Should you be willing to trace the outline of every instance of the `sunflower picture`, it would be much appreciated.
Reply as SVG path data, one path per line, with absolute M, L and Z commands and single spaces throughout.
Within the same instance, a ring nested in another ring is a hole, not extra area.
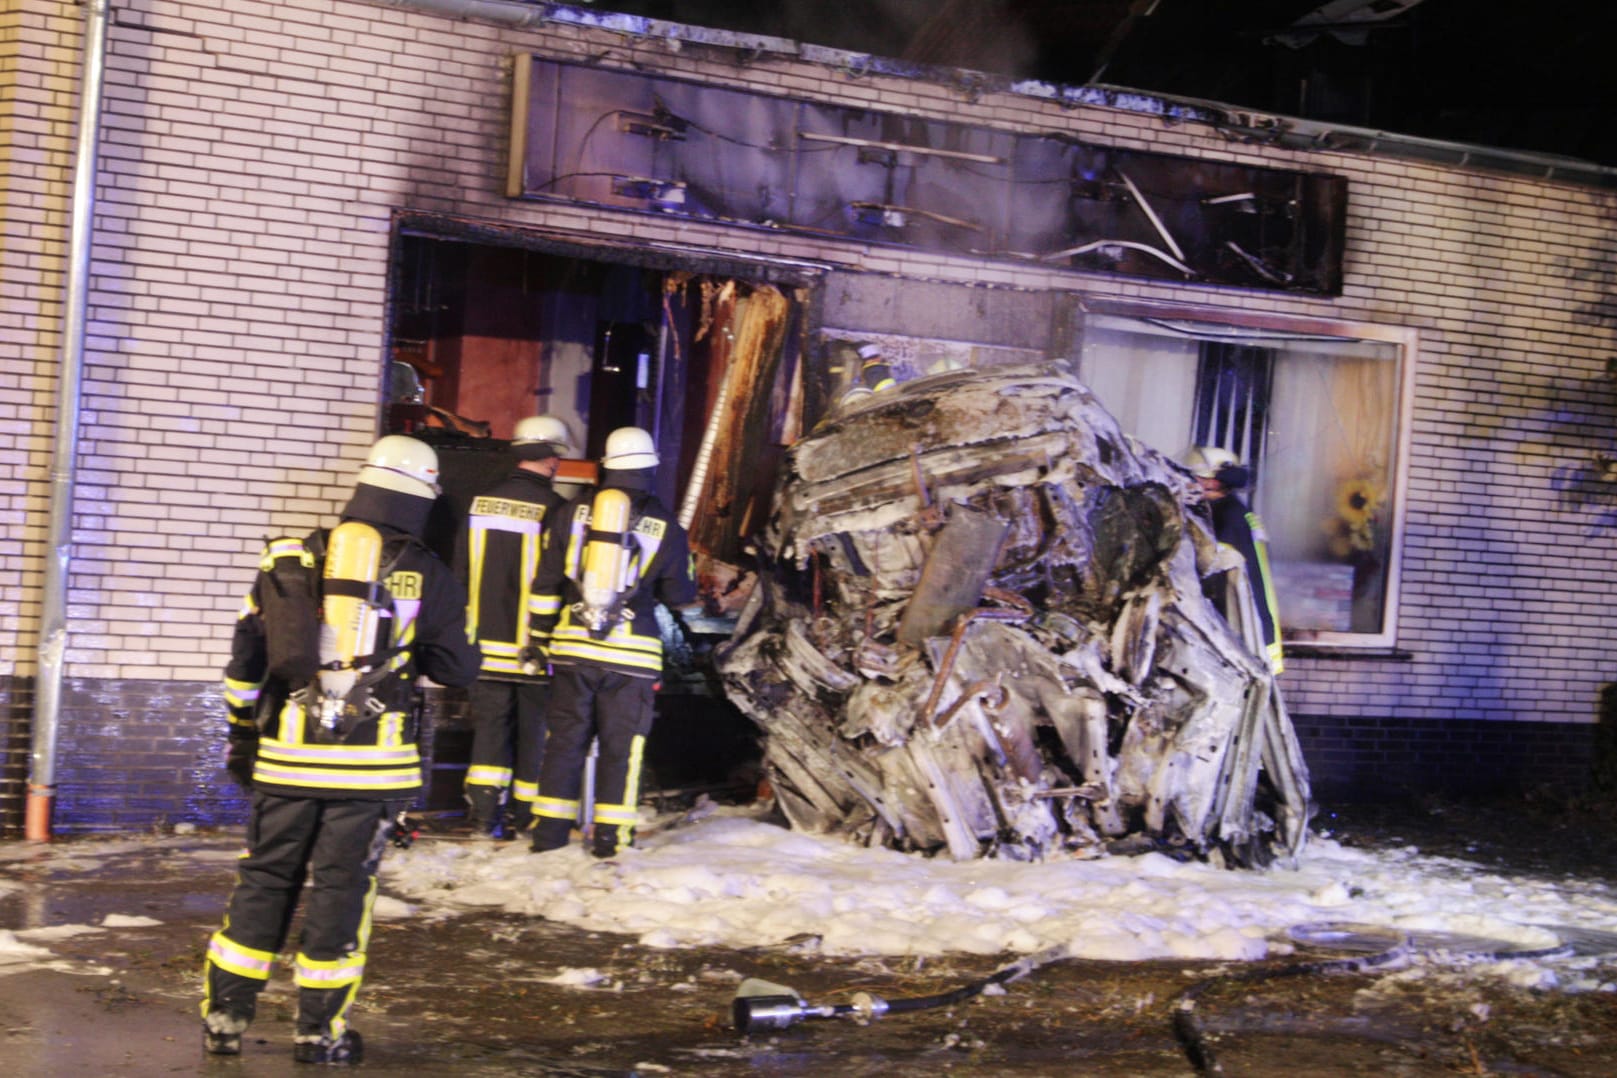
M 1327 538 L 1327 548 L 1332 556 L 1344 560 L 1372 551 L 1375 545 L 1375 524 L 1385 496 L 1383 487 L 1373 479 L 1361 477 L 1345 481 L 1338 489 L 1334 505 L 1336 514 L 1324 523 L 1323 530 Z

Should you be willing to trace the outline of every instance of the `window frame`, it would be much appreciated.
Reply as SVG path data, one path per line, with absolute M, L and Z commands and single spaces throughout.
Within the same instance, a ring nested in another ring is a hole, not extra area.
M 1329 337 L 1391 345 L 1397 349 L 1393 427 L 1395 460 L 1392 468 L 1386 590 L 1379 633 L 1281 629 L 1286 647 L 1333 653 L 1393 652 L 1396 648 L 1402 592 L 1402 556 L 1407 523 L 1415 382 L 1419 358 L 1419 333 L 1415 328 L 1351 320 L 1238 309 L 1159 300 L 1080 296 L 1072 346 L 1079 380 L 1085 380 L 1082 353 L 1088 315 L 1201 323 L 1244 330 Z M 1173 453 L 1178 447 L 1158 448 Z

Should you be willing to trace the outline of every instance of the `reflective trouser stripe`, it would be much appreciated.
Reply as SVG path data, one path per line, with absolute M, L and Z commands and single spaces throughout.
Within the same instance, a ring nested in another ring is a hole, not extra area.
M 333 1039 L 341 1037 L 347 1026 L 346 1015 L 356 996 L 363 979 L 369 938 L 372 930 L 374 902 L 378 889 L 375 868 L 380 859 L 380 848 L 376 848 L 374 860 L 368 866 L 372 872 L 363 902 L 363 911 L 352 951 L 334 960 L 313 960 L 300 951 L 295 960 L 295 983 L 302 989 L 340 993 L 334 1001 L 329 995 L 323 998 L 319 1016 L 325 1024 L 325 1034 Z M 391 831 L 385 824 L 377 833 L 376 847 L 380 847 Z M 300 1000 L 300 1024 L 310 1016 L 307 1001 Z
M 627 826 L 632 827 L 640 780 L 642 745 L 653 723 L 654 683 L 648 679 L 597 666 L 583 664 L 559 668 L 547 720 L 549 731 L 540 782 L 541 803 L 548 798 L 571 807 L 579 805 L 591 738 L 599 744 L 588 824 L 595 826 L 625 826 L 604 822 L 616 813 L 623 813 Z
M 243 946 L 229 939 L 222 928 L 210 938 L 207 954 L 207 962 L 237 975 L 258 980 L 265 980 L 269 978 L 275 957 L 272 953 Z
M 283 948 L 295 905 L 302 897 L 304 919 L 296 970 L 299 986 L 299 1026 L 302 1033 L 317 1025 L 327 1031 L 342 1029 L 341 1016 L 358 988 L 370 934 L 372 907 L 377 890 L 376 873 L 393 827 L 393 816 L 404 803 L 365 800 L 286 797 L 260 789 L 254 793 L 253 813 L 248 825 L 249 850 L 242 858 L 222 929 L 210 942 L 207 966 L 207 1007 L 250 1017 L 278 952 Z
M 533 801 L 532 811 L 539 817 L 571 821 L 575 820 L 578 814 L 580 803 L 579 799 L 563 799 L 551 797 L 536 796 Z
M 644 736 L 636 735 L 632 739 L 621 803 L 612 804 L 595 804 L 593 822 L 633 827 L 638 821 L 638 794 L 643 760 Z
M 638 820 L 638 814 L 635 806 L 622 804 L 612 805 L 596 804 L 593 818 L 594 822 L 608 824 L 633 826 Z
M 481 785 L 502 788 L 510 784 L 513 773 L 512 768 L 481 765 L 472 765 L 468 769 L 465 781 L 466 785 Z
M 518 780 L 512 784 L 512 798 L 517 801 L 534 802 L 538 800 L 538 785 L 536 781 L 526 781 Z
M 296 958 L 295 971 L 295 981 L 299 987 L 316 988 L 330 988 L 343 987 L 360 979 L 364 971 L 366 958 L 363 952 L 355 952 L 336 960 L 322 961 L 311 959 L 300 952 Z

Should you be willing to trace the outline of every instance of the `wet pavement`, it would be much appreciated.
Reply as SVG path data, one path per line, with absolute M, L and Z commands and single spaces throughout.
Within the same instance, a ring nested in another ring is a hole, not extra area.
M 788 985 L 814 1004 L 849 1004 L 861 990 L 892 1000 L 942 996 L 979 983 L 1010 959 L 826 959 L 806 945 L 753 950 L 646 948 L 629 939 L 501 913 L 469 913 L 446 920 L 387 919 L 375 925 L 368 976 L 352 1019 L 367 1041 L 362 1073 L 391 1076 L 628 1075 L 1026 1075 L 1155 1076 L 1218 1071 L 1232 1075 L 1609 1075 L 1617 1072 L 1617 993 L 1545 991 L 1459 968 L 1413 978 L 1375 969 L 1353 972 L 1330 968 L 1341 954 L 1298 954 L 1260 964 L 1061 961 L 968 999 L 863 1023 L 847 1018 L 813 1019 L 743 1037 L 733 1027 L 731 1004 L 744 977 Z M 290 1061 L 294 997 L 287 971 L 276 972 L 240 1058 L 206 1058 L 200 1050 L 197 996 L 204 945 L 224 909 L 239 832 L 60 841 L 47 848 L 0 843 L 0 878 L 17 888 L 0 896 L 0 930 L 107 925 L 103 930 L 29 941 L 49 949 L 48 968 L 28 968 L 0 946 L 0 1060 L 7 1075 L 282 1075 L 311 1071 Z M 1609 884 L 1610 835 L 1581 830 L 1547 843 L 1543 826 L 1514 845 L 1497 820 L 1426 811 L 1413 816 L 1326 820 L 1345 844 L 1424 843 L 1423 849 L 1562 876 L 1570 869 Z M 594 970 L 598 980 L 584 986 L 552 982 L 566 971 Z M 1617 980 L 1617 956 L 1612 956 L 1605 980 Z

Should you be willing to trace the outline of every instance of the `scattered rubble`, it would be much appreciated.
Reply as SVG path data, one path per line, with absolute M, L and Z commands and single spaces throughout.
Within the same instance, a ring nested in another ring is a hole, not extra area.
M 1300 849 L 1312 810 L 1306 768 L 1268 666 L 1203 595 L 1203 578 L 1223 572 L 1234 594 L 1246 587 L 1243 572 L 1218 550 L 1190 475 L 1162 455 L 1130 439 L 1064 363 L 933 374 L 844 406 L 792 448 L 759 554 L 759 581 L 718 664 L 730 697 L 768 734 L 765 760 L 781 807 L 794 827 L 908 851 L 1028 859 L 1060 848 L 1086 855 L 1168 848 L 1239 866 L 1261 866 Z

